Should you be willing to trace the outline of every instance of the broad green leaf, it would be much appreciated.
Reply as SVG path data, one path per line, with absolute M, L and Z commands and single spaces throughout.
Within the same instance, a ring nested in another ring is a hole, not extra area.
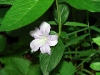
M 67 5 L 65 4 L 58 4 L 58 6 L 59 7 L 55 8 L 54 13 L 54 17 L 55 21 L 59 24 L 60 21 L 61 24 L 65 23 L 66 19 L 67 20 L 69 13 L 69 9 Z
M 6 73 L 4 69 L 0 69 L 0 75 L 8 75 L 8 74 L 7 71 Z
M 63 25 L 70 26 L 78 26 L 87 27 L 88 25 L 82 23 L 76 22 L 67 22 Z
M 100 72 L 96 72 L 96 75 L 100 75 Z
M 68 34 L 64 31 L 62 31 L 60 35 L 62 38 L 68 38 Z
M 100 5 L 100 0 L 66 0 L 67 2 L 68 3 L 72 6 L 78 9 L 83 10 L 87 10 L 93 12 L 100 12 L 100 7 L 99 9 Z
M 5 17 L 0 27 L 0 31 L 8 31 L 17 29 L 29 24 L 32 22 L 33 22 L 37 19 L 42 15 L 43 15 L 44 12 L 46 12 L 46 10 L 50 7 L 54 0 L 48 0 L 50 1 L 44 0 L 27 0 L 29 1 L 23 0 L 19 0 L 15 2 L 5 16 Z
M 100 71 L 100 62 L 95 62 L 90 64 L 90 68 L 94 69 L 92 70 Z
M 8 73 L 10 74 L 8 75 L 22 75 L 20 74 L 25 75 L 26 75 L 29 69 L 30 62 L 28 60 L 21 58 L 16 57 L 12 56 L 14 57 L 6 57 L 0 58 L 0 61 L 5 65 L 4 70 Z
M 49 74 L 57 65 L 60 61 L 63 55 L 65 47 L 64 46 L 64 45 L 60 39 L 59 38 L 58 44 L 56 46 L 52 47 L 52 48 L 51 52 L 52 50 L 51 55 L 45 54 L 40 54 L 40 61 L 41 69 L 44 75 L 49 75 Z
M 77 37 L 70 41 L 66 43 L 65 47 L 67 47 L 79 41 L 84 39 L 84 38 L 90 34 L 87 34 L 89 33 L 85 34 L 81 36 Z
M 75 66 L 73 66 L 72 62 L 69 62 L 69 63 L 65 61 L 64 60 L 61 66 L 59 71 L 61 75 L 70 75 L 74 70 L 75 72 Z
M 38 65 L 30 65 L 29 70 L 27 73 L 27 75 L 43 75 L 41 73 L 40 66 Z
M 98 45 L 100 46 L 100 37 L 95 37 L 97 38 L 93 38 L 93 42 L 94 42 Z
M 66 0 L 58 0 L 58 3 L 62 3 L 66 2 Z
M 1 53 L 4 49 L 6 45 L 7 44 L 6 39 L 4 36 L 0 35 L 0 51 Z
M 0 0 L 0 4 L 11 4 L 11 5 L 17 1 L 18 0 Z
M 90 26 L 90 28 L 100 33 L 100 28 L 98 28 L 95 26 Z

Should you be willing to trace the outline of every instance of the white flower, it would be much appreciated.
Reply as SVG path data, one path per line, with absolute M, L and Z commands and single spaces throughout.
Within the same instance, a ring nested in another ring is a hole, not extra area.
M 31 52 L 35 52 L 35 51 L 39 50 L 40 47 L 41 54 L 42 53 L 44 53 L 42 54 L 47 53 L 50 55 L 51 54 L 51 50 L 50 46 L 55 46 L 58 42 L 58 36 L 56 35 L 49 35 L 50 31 L 50 27 L 51 28 L 49 24 L 45 22 L 44 22 L 40 25 L 40 29 L 36 28 L 35 30 L 30 32 L 30 35 L 35 38 L 34 39 L 30 44 L 31 50 L 32 48 Z

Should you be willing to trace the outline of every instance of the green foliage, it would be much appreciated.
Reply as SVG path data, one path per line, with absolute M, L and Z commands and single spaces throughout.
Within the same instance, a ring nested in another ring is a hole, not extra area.
M 68 42 L 66 42 L 68 43 L 64 46 L 67 47 L 71 45 L 74 44 L 79 41 L 83 39 L 90 34 L 85 34 L 79 37 L 75 38 L 72 40 Z
M 40 69 L 39 64 L 34 64 L 34 67 L 28 60 L 18 57 L 2 57 L 4 58 L 0 58 L 0 62 L 1 62 L 6 66 L 4 68 L 0 69 L 0 74 L 3 75 L 41 75 L 41 73 Z
M 93 54 L 97 51 L 95 50 L 88 50 L 90 49 L 79 52 L 79 56 L 88 56 Z
M 93 38 L 93 42 L 100 46 L 100 37 L 95 37 L 97 38 Z
M 60 61 L 63 55 L 65 48 L 64 44 L 62 43 L 61 39 L 59 39 L 59 43 L 54 47 L 52 47 L 52 50 L 51 55 L 45 54 L 41 54 L 40 57 L 40 61 L 41 69 L 44 75 L 49 75 L 49 74 L 57 65 Z
M 62 3 L 67 1 L 66 0 L 58 0 L 58 3 Z
M 98 0 L 47 0 L 19 0 L 0 0 L 0 75 L 100 75 L 100 57 L 100 36 L 100 19 L 99 21 L 100 15 L 100 8 L 99 10 L 100 5 L 100 1 Z M 50 36 L 51 35 L 58 35 L 58 42 L 56 46 L 51 47 L 51 55 L 45 54 L 41 54 L 39 49 L 37 52 L 32 53 L 30 47 L 30 42 L 35 38 L 30 36 L 30 31 L 33 30 L 40 25 L 40 23 L 44 21 L 48 22 L 51 26 Z M 88 70 L 89 66 L 92 70 L 92 72 L 89 68 Z
M 40 68 L 39 67 L 41 66 L 37 65 L 32 66 L 34 65 L 30 65 L 29 70 L 27 73 L 27 75 L 42 75 L 41 72 Z
M 59 71 L 61 75 L 70 75 L 74 70 L 75 72 L 75 66 L 73 66 L 72 62 L 68 62 L 64 61 L 63 62 L 60 68 L 60 71 Z
M 54 0 L 45 1 L 47 0 L 41 0 L 43 1 L 39 0 L 28 0 L 28 2 L 24 0 L 19 0 L 15 2 L 5 16 L 5 17 L 0 28 L 0 31 L 8 31 L 17 29 L 29 24 L 30 23 L 34 21 L 40 17 L 42 14 L 43 16 L 43 14 L 51 5 L 53 1 Z M 46 6 L 47 7 L 44 6 L 45 4 Z
M 22 58 L 16 57 L 7 57 L 3 58 L 0 58 L 0 61 L 6 66 L 4 68 L 5 72 L 6 72 L 10 75 L 16 75 L 21 74 L 26 75 L 29 69 L 30 62 L 29 61 Z
M 1 4 L 10 4 L 10 5 L 14 4 L 17 0 L 8 0 L 10 1 L 6 0 L 1 0 L 0 3 Z
M 63 38 L 68 38 L 68 34 L 66 32 L 62 31 L 60 36 Z
M 95 62 L 90 64 L 90 68 L 94 69 L 92 70 L 100 71 L 100 62 Z
M 90 26 L 90 28 L 99 33 L 100 33 L 100 28 L 99 28 L 95 26 Z
M 0 69 L 0 74 L 3 75 L 8 75 L 8 73 L 6 73 L 4 69 Z
M 88 25 L 82 23 L 74 22 L 67 22 L 63 25 L 70 26 L 78 26 L 87 27 Z
M 100 75 L 100 72 L 96 72 L 96 75 Z
M 62 25 L 69 26 L 78 26 L 83 27 L 87 27 L 89 26 L 83 23 L 75 22 L 67 22 L 69 21 L 66 22 Z M 49 21 L 49 23 L 53 25 L 57 25 L 55 21 Z M 89 27 L 92 28 L 92 27 L 93 26 Z
M 68 3 L 72 6 L 78 9 L 83 10 L 87 10 L 93 12 L 100 12 L 100 8 L 99 10 L 100 4 L 99 5 L 100 1 L 98 0 L 66 0 L 67 2 Z
M 86 42 L 81 45 L 84 47 L 89 47 L 91 45 L 87 42 Z
M 55 21 L 59 24 L 59 22 L 62 24 L 64 24 L 68 17 L 69 13 L 69 9 L 67 5 L 65 4 L 58 4 L 57 8 L 55 8 L 54 13 L 54 17 Z

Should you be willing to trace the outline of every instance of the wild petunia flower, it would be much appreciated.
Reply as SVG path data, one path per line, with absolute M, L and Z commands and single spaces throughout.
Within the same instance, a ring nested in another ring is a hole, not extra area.
M 50 55 L 51 54 L 51 50 L 50 46 L 55 46 L 58 42 L 58 36 L 56 35 L 49 35 L 51 27 L 50 26 L 47 22 L 43 22 L 40 26 L 39 30 L 37 27 L 35 30 L 30 32 L 30 35 L 35 38 L 34 39 L 30 44 L 31 50 L 32 48 L 31 52 L 35 52 L 35 51 L 39 50 L 39 47 L 42 54 L 47 53 Z

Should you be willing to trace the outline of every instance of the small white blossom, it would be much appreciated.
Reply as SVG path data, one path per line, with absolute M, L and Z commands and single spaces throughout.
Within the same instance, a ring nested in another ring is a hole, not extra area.
M 39 47 L 42 54 L 47 53 L 50 55 L 51 54 L 51 50 L 50 46 L 55 46 L 58 42 L 58 35 L 49 35 L 50 31 L 50 27 L 51 28 L 49 24 L 46 22 L 44 22 L 41 24 L 39 30 L 37 27 L 35 30 L 30 32 L 30 35 L 35 38 L 34 39 L 30 44 L 30 48 L 32 49 L 31 52 L 35 52 L 35 51 L 39 50 Z

